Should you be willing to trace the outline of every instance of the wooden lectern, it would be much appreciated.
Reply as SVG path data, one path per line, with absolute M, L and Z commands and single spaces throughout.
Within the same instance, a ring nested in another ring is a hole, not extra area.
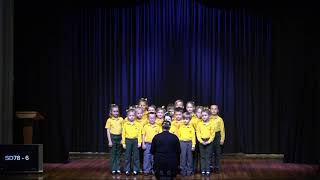
M 23 134 L 24 144 L 32 144 L 33 134 L 33 122 L 35 121 L 42 120 L 44 119 L 43 115 L 36 111 L 17 111 L 16 114 L 17 119 L 19 119 L 23 121 Z

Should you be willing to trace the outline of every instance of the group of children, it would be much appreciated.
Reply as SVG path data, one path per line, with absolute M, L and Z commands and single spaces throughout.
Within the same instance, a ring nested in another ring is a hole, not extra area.
M 162 125 L 163 121 L 171 121 L 171 126 L 169 132 L 176 135 L 179 139 L 181 148 L 180 161 L 180 175 L 187 176 L 197 172 L 199 157 L 200 155 L 200 170 L 202 175 L 210 175 L 211 171 L 219 173 L 220 167 L 221 145 L 224 145 L 225 135 L 224 122 L 218 114 L 219 110 L 217 105 L 212 105 L 209 107 L 195 106 L 194 102 L 190 101 L 186 103 L 186 108 L 182 100 L 178 100 L 173 104 L 169 104 L 166 109 L 162 107 L 157 108 L 153 105 L 149 106 L 147 99 L 141 98 L 137 106 L 131 107 L 127 110 L 127 115 L 124 120 L 119 113 L 119 107 L 115 104 L 110 105 L 110 117 L 107 119 L 105 127 L 107 130 L 108 144 L 111 149 L 111 156 L 110 161 L 112 174 L 121 173 L 120 166 L 120 159 L 121 145 L 125 150 L 125 165 L 124 170 L 126 175 L 129 175 L 131 171 L 135 175 L 142 172 L 147 175 L 152 173 L 153 157 L 150 151 L 152 139 L 157 134 L 162 132 Z M 143 160 L 143 171 L 141 170 L 140 165 Z

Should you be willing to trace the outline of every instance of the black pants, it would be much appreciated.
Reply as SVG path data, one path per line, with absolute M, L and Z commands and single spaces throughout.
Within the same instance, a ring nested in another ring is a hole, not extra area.
M 209 172 L 210 170 L 210 162 L 212 159 L 212 143 L 206 145 L 200 144 L 199 145 L 200 150 L 201 166 L 201 172 Z
M 220 170 L 221 165 L 220 161 L 221 157 L 221 144 L 220 146 L 221 136 L 220 131 L 215 133 L 215 136 L 212 147 L 213 157 L 213 168 L 216 169 Z
M 200 157 L 200 150 L 199 146 L 200 142 L 197 140 L 196 139 L 196 143 L 195 150 L 192 152 L 193 156 L 193 171 L 195 174 L 198 170 L 199 163 Z
M 155 176 L 157 180 L 173 180 L 176 176 L 177 173 L 175 171 L 165 170 L 157 170 L 159 171 L 155 171 Z

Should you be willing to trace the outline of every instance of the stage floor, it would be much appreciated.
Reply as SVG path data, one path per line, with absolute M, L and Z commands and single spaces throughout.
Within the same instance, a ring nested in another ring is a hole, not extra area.
M 222 162 L 222 169 L 220 174 L 211 174 L 211 176 L 202 176 L 198 173 L 189 177 L 182 177 L 178 174 L 177 179 L 255 179 L 320 179 L 320 166 L 316 165 L 295 164 L 283 163 L 281 158 L 237 156 L 224 156 Z M 111 175 L 106 157 L 79 157 L 77 158 L 73 158 L 69 163 L 61 164 L 44 164 L 44 173 L 37 175 L 33 174 L 21 175 L 0 175 L 0 180 L 9 179 L 24 179 L 63 180 L 79 179 L 84 180 L 121 179 L 129 179 L 140 180 L 155 179 L 155 176 L 149 176 L 139 175 L 135 176 L 115 175 Z

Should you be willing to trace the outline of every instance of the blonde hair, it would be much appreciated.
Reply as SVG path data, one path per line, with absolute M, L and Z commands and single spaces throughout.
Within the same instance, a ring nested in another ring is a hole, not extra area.
M 175 101 L 174 105 L 176 106 L 178 102 L 181 102 L 183 105 L 184 107 L 184 101 L 180 99 L 179 99 Z
M 204 107 L 202 111 L 203 112 L 207 113 L 210 117 L 211 113 L 211 112 L 209 108 L 208 107 Z
M 135 111 L 141 110 L 143 112 L 144 111 L 142 107 L 138 105 L 136 107 L 135 105 L 135 109 L 134 107 Z
M 129 106 L 129 107 L 126 111 L 127 115 L 131 112 L 133 112 L 135 115 L 135 107 L 131 106 Z
M 145 102 L 148 106 L 148 102 L 147 98 L 140 98 L 139 100 L 139 104 L 141 102 Z
M 155 105 L 151 105 L 147 108 L 151 108 L 150 107 L 155 109 L 156 111 L 156 106 Z
M 202 112 L 204 108 L 203 106 L 196 106 L 195 109 L 196 112 L 198 109 L 201 109 Z
M 110 104 L 109 112 L 109 116 L 113 117 L 112 112 L 113 107 L 114 108 L 118 108 L 119 111 L 119 106 L 116 104 Z
M 183 119 L 189 119 L 189 121 L 192 117 L 190 113 L 188 112 L 184 112 L 183 115 Z

